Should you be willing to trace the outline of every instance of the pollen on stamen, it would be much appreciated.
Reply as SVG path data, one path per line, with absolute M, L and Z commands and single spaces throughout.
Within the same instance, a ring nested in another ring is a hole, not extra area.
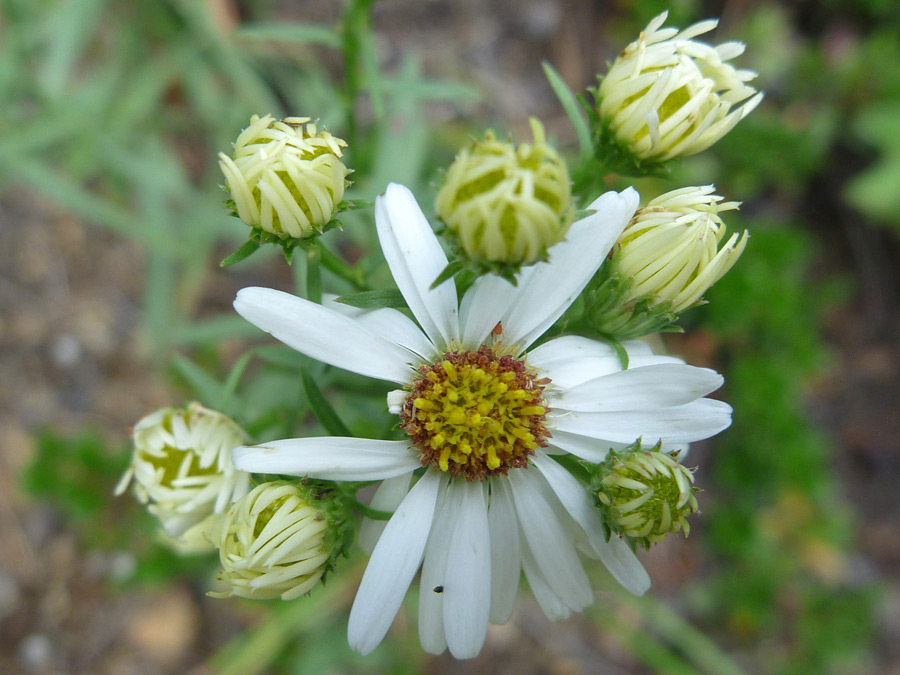
M 432 466 L 455 477 L 459 476 L 471 481 L 506 473 L 511 468 L 524 468 L 536 448 L 546 446 L 549 432 L 546 426 L 547 407 L 543 397 L 543 389 L 550 383 L 548 378 L 537 379 L 535 373 L 526 367 L 524 362 L 509 355 L 499 356 L 485 344 L 477 350 L 448 352 L 434 363 L 420 366 L 419 375 L 413 382 L 400 415 L 400 425 L 410 436 L 413 444 L 419 452 L 423 466 Z

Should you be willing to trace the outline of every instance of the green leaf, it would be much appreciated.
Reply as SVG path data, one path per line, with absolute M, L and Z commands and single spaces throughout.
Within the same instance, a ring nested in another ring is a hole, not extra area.
M 476 102 L 481 100 L 481 94 L 476 88 L 459 83 L 423 78 L 411 81 L 406 77 L 400 78 L 384 78 L 384 90 L 392 95 L 399 94 L 413 97 L 421 101 L 430 100 L 445 100 L 457 103 L 468 101 Z
M 220 267 L 225 267 L 241 261 L 247 258 L 260 248 L 260 240 L 251 238 L 242 245 L 236 250 L 225 258 L 220 263 Z
M 279 23 L 256 22 L 241 25 L 235 32 L 235 36 L 240 39 L 250 41 L 275 42 L 288 42 L 320 45 L 335 48 L 341 48 L 341 39 L 338 33 L 330 27 L 314 24 L 297 22 Z
M 321 305 L 323 289 L 321 269 L 321 263 L 322 257 L 320 245 L 316 242 L 317 245 L 306 248 L 306 295 L 307 299 Z
M 231 401 L 243 374 L 253 355 L 252 351 L 244 354 L 236 361 L 223 384 L 219 400 L 219 410 L 229 415 L 233 412 L 231 409 L 233 405 Z
M 315 381 L 305 368 L 300 370 L 303 389 L 312 412 L 328 433 L 333 436 L 352 437 L 353 435 L 324 396 Z
M 225 314 L 214 318 L 186 323 L 170 328 L 171 336 L 170 343 L 174 345 L 189 345 L 206 344 L 229 338 L 249 338 L 258 337 L 262 334 L 259 329 L 241 317 L 233 314 Z
M 462 260 L 455 260 L 457 261 L 450 262 L 441 272 L 434 281 L 429 288 L 430 290 L 436 288 L 446 281 L 452 278 L 459 272 L 466 268 L 466 262 Z
M 211 405 L 223 398 L 224 387 L 218 380 L 198 365 L 186 357 L 177 353 L 173 359 L 173 367 L 184 379 L 193 391 L 194 396 L 202 403 Z
M 629 356 L 627 351 L 619 341 L 607 337 L 603 340 L 608 343 L 615 351 L 623 370 L 627 370 L 629 366 Z
M 592 155 L 593 149 L 589 127 L 582 110 L 574 94 L 556 70 L 546 61 L 542 63 L 543 69 L 551 87 L 559 100 L 571 123 L 576 134 L 580 156 L 586 158 Z
M 338 204 L 337 211 L 339 212 L 359 210 L 370 208 L 374 206 L 374 202 L 361 199 L 354 199 L 351 201 L 343 200 Z
M 335 302 L 337 302 L 361 309 L 378 309 L 387 307 L 396 308 L 403 308 L 407 307 L 406 302 L 399 290 L 393 289 L 365 291 L 346 295 L 335 298 Z

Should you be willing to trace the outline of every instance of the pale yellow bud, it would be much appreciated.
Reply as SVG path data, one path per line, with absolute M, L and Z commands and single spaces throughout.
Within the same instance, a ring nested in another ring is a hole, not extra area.
M 574 216 L 569 175 L 565 164 L 555 149 L 547 143 L 542 123 L 532 117 L 530 123 L 534 141 L 516 146 L 509 142 L 499 141 L 490 130 L 483 139 L 462 150 L 448 169 L 444 183 L 437 196 L 436 209 L 440 217 L 450 230 L 457 235 L 465 253 L 470 259 L 493 263 L 530 264 L 544 258 L 548 248 L 563 238 Z
M 133 428 L 134 453 L 131 465 L 116 488 L 116 494 L 121 494 L 133 480 L 135 496 L 142 503 L 149 504 L 148 510 L 159 518 L 166 535 L 177 540 L 180 547 L 193 550 L 204 547 L 202 529 L 194 527 L 216 514 L 222 514 L 232 502 L 249 491 L 249 474 L 235 469 L 231 457 L 232 448 L 246 444 L 246 434 L 227 416 L 192 402 L 186 410 L 174 408 L 161 409 L 141 419 Z
M 701 21 L 680 32 L 674 28 L 660 28 L 668 15 L 664 12 L 655 18 L 639 36 L 617 58 L 601 82 L 598 92 L 600 119 L 612 130 L 619 142 L 625 144 L 636 157 L 647 160 L 662 161 L 699 152 L 716 142 L 759 104 L 763 95 L 747 83 L 757 77 L 754 71 L 735 69 L 728 61 L 743 53 L 744 45 L 739 42 L 728 42 L 715 46 L 691 39 L 715 28 L 718 20 Z
M 209 594 L 215 597 L 237 596 L 258 599 L 280 598 L 284 600 L 294 599 L 310 591 L 325 573 L 333 553 L 329 536 L 329 519 L 317 505 L 311 504 L 307 492 L 300 486 L 282 480 L 260 484 L 233 506 L 222 519 L 219 529 L 213 534 L 213 542 L 219 550 L 222 569 L 218 577 L 228 588 L 227 592 Z
M 727 229 L 718 214 L 722 211 L 738 209 L 738 202 L 721 202 L 722 197 L 714 194 L 714 185 L 683 188 L 663 194 L 639 209 L 620 237 L 611 273 L 629 282 L 624 301 L 648 300 L 652 306 L 668 303 L 665 309 L 677 314 L 701 301 L 702 295 L 732 267 L 744 250 L 748 237 L 746 230 L 741 237 L 735 233 L 722 245 Z
M 304 238 L 314 235 L 333 218 L 343 197 L 348 169 L 340 160 L 346 142 L 317 127 L 308 118 L 292 117 L 277 122 L 270 114 L 262 118 L 254 115 L 248 127 L 237 137 L 232 158 L 220 152 L 220 165 L 237 214 L 246 224 L 284 238 Z

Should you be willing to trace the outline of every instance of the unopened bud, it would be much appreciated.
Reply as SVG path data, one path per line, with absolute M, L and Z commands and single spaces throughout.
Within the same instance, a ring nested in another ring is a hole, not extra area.
M 516 146 L 512 143 L 498 140 L 492 131 L 487 132 L 482 141 L 476 141 L 460 152 L 447 171 L 444 183 L 437 196 L 436 209 L 441 219 L 457 237 L 467 257 L 476 261 L 514 265 L 531 264 L 546 257 L 547 249 L 563 238 L 574 216 L 569 175 L 565 164 L 556 150 L 547 143 L 543 126 L 537 119 L 531 118 L 530 123 L 534 141 Z
M 693 484 L 693 471 L 678 462 L 675 453 L 661 452 L 659 446 L 649 450 L 642 449 L 639 442 L 620 452 L 611 452 L 605 461 L 596 467 L 591 485 L 606 526 L 610 532 L 625 536 L 647 548 L 665 539 L 669 534 L 683 531 L 686 537 L 691 528 L 686 517 L 699 511 Z
M 727 62 L 743 53 L 745 46 L 739 42 L 728 42 L 715 46 L 692 39 L 715 28 L 718 20 L 701 21 L 682 31 L 674 28 L 661 28 L 668 14 L 664 12 L 652 20 L 645 30 L 618 56 L 601 82 L 597 92 L 599 117 L 603 126 L 639 160 L 663 161 L 700 152 L 716 142 L 759 104 L 763 95 L 747 83 L 757 77 L 754 71 L 737 69 Z
M 253 115 L 250 125 L 237 137 L 232 158 L 220 152 L 220 166 L 237 215 L 247 224 L 282 238 L 306 238 L 318 233 L 334 216 L 343 197 L 348 170 L 341 159 L 346 142 L 317 127 L 306 117 L 290 117 L 277 122 L 270 114 L 262 118 Z
M 218 578 L 228 587 L 227 592 L 209 594 L 215 597 L 241 596 L 247 598 L 292 600 L 308 592 L 316 585 L 346 545 L 346 524 L 310 489 L 305 486 L 283 481 L 261 483 L 232 507 L 222 519 L 219 529 L 214 533 L 213 542 L 219 551 L 222 568 Z
M 666 309 L 677 314 L 699 303 L 703 294 L 731 268 L 743 252 L 749 235 L 732 234 L 723 244 L 728 229 L 719 216 L 720 212 L 739 208 L 739 202 L 722 202 L 722 197 L 714 194 L 715 186 L 689 187 L 665 193 L 638 210 L 618 241 L 613 274 L 629 281 L 625 301 L 639 301 L 645 299 L 653 306 L 665 304 Z
M 215 514 L 222 514 L 231 503 L 249 491 L 249 474 L 235 469 L 231 457 L 232 449 L 247 442 L 246 434 L 227 416 L 192 402 L 187 409 L 165 408 L 144 417 L 134 426 L 133 435 L 134 450 L 131 465 L 116 488 L 116 494 L 122 494 L 133 479 L 135 495 L 140 502 L 147 504 L 150 512 L 158 517 L 167 536 L 181 540 L 187 531 Z M 193 537 L 180 543 L 195 550 L 200 539 Z

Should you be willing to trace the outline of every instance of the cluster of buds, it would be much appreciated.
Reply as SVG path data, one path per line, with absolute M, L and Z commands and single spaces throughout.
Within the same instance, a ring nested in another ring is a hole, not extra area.
M 662 541 L 670 534 L 682 531 L 687 537 L 691 528 L 686 518 L 699 511 L 695 493 L 698 489 L 693 486 L 693 471 L 678 463 L 676 452 L 663 452 L 660 445 L 648 450 L 638 442 L 619 452 L 611 451 L 605 461 L 594 468 L 591 489 L 603 517 L 608 534 L 624 536 L 646 548 Z
M 662 329 L 673 322 L 681 312 L 703 302 L 702 295 L 733 266 L 746 247 L 749 233 L 733 234 L 725 241 L 727 230 L 718 213 L 739 208 L 738 202 L 723 202 L 712 185 L 682 188 L 660 195 L 638 210 L 619 238 L 611 257 L 587 291 L 587 319 L 596 332 L 618 339 L 637 337 Z
M 192 402 L 187 409 L 163 408 L 141 419 L 133 428 L 134 451 L 131 465 L 115 490 L 119 495 L 133 482 L 136 499 L 161 521 L 167 543 L 181 553 L 205 553 L 218 549 L 222 568 L 219 577 L 228 591 L 212 595 L 293 599 L 311 590 L 349 546 L 353 531 L 346 501 L 331 490 L 279 481 L 265 482 L 250 491 L 250 474 L 234 469 L 231 450 L 248 442 L 246 435 L 230 418 Z
M 335 215 L 343 198 L 348 170 L 341 160 L 346 142 L 317 127 L 307 117 L 290 117 L 277 122 L 270 114 L 261 118 L 254 114 L 249 125 L 237 138 L 232 157 L 220 152 L 220 166 L 237 215 L 247 224 L 282 239 L 303 239 L 317 234 Z
M 232 448 L 246 443 L 246 434 L 227 416 L 192 402 L 186 409 L 170 408 L 161 409 L 141 419 L 133 428 L 133 456 L 131 464 L 116 488 L 116 494 L 122 494 L 133 480 L 136 499 L 148 506 L 149 511 L 159 519 L 165 534 L 175 540 L 175 544 L 190 550 L 211 549 L 209 543 L 204 541 L 203 530 L 212 525 L 211 519 L 224 512 L 231 503 L 248 492 L 250 484 L 248 473 L 235 469 L 231 457 Z
M 351 533 L 349 515 L 336 498 L 308 486 L 282 481 L 273 481 L 261 484 L 232 506 L 213 533 L 212 541 L 218 549 L 222 569 L 217 578 L 228 588 L 226 592 L 209 594 L 217 597 L 237 596 L 256 599 L 295 599 L 311 590 L 348 546 Z
M 753 71 L 734 68 L 728 61 L 743 53 L 744 45 L 739 42 L 728 42 L 714 46 L 692 39 L 715 28 L 718 20 L 702 21 L 679 32 L 676 28 L 661 28 L 668 15 L 664 12 L 652 20 L 637 40 L 633 42 L 617 57 L 595 93 L 598 101 L 597 111 L 605 146 L 623 148 L 639 166 L 642 161 L 657 163 L 702 151 L 717 141 L 758 105 L 763 95 L 747 83 L 757 76 Z
M 544 129 L 539 120 L 530 118 L 533 142 L 518 145 L 498 140 L 493 132 L 488 131 L 483 139 L 460 151 L 448 170 L 436 200 L 436 211 L 451 233 L 457 237 L 465 257 L 474 262 L 514 266 L 527 265 L 546 258 L 547 249 L 562 239 L 574 217 L 569 176 L 566 165 L 558 153 L 546 140 Z

